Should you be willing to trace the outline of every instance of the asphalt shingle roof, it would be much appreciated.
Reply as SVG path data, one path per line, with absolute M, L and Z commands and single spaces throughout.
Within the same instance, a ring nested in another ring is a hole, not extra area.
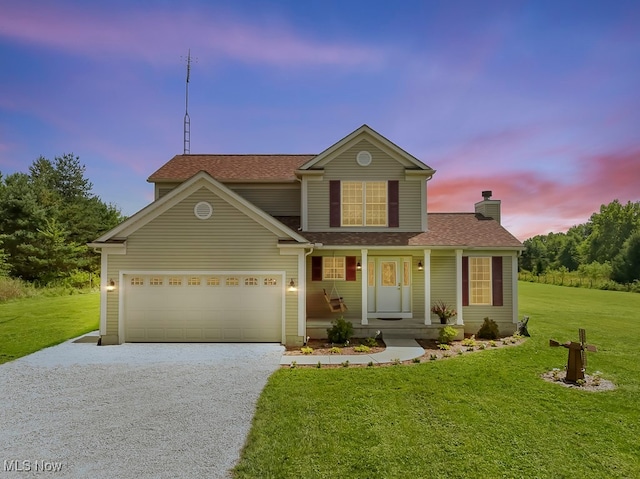
M 523 244 L 496 221 L 474 213 L 429 213 L 428 218 L 428 232 L 313 232 L 301 231 L 300 234 L 313 243 L 321 243 L 325 245 L 344 246 L 406 246 L 431 247 L 522 248 Z M 277 218 L 292 229 L 297 229 L 300 223 L 298 217 Z
M 184 181 L 201 171 L 205 171 L 218 181 L 295 181 L 295 170 L 316 156 L 312 154 L 289 155 L 281 154 L 258 154 L 254 155 L 240 154 L 191 154 L 175 156 L 150 176 L 147 181 L 152 182 L 177 182 Z

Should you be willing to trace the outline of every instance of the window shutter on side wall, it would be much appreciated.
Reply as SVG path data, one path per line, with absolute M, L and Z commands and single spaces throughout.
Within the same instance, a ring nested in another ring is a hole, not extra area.
M 462 300 L 463 306 L 469 306 L 469 262 L 467 256 L 463 256 L 462 259 Z
M 322 264 L 323 264 L 321 256 L 312 256 L 311 259 L 312 281 L 322 281 Z
M 341 182 L 338 180 L 330 180 L 329 184 L 330 218 L 330 227 L 341 227 Z
M 399 227 L 399 180 L 388 180 L 388 227 Z
M 492 300 L 493 306 L 503 306 L 503 258 L 499 256 L 495 257 L 492 257 L 492 292 L 493 296 Z
M 346 265 L 346 278 L 345 276 L 346 281 L 356 281 L 356 257 L 354 256 L 347 256 L 345 261 Z

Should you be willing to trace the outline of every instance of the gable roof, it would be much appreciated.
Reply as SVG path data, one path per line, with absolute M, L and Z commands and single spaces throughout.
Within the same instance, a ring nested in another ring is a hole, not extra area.
M 432 174 L 436 171 L 380 134 L 364 123 L 363 125 L 319 154 L 299 168 L 301 172 L 320 166 L 327 162 L 333 156 L 340 151 L 348 148 L 365 137 L 367 139 L 383 149 L 389 151 L 394 155 L 396 159 L 401 160 L 405 167 L 409 167 L 419 171 L 422 170 L 427 174 Z
M 105 243 L 122 240 L 188 197 L 203 186 L 225 201 L 234 206 L 243 213 L 282 239 L 287 239 L 299 243 L 307 243 L 306 239 L 299 234 L 260 209 L 210 176 L 207 172 L 201 171 L 174 189 L 166 195 L 150 204 L 126 220 L 91 243 L 90 247 L 100 247 Z
M 185 181 L 200 171 L 205 171 L 214 179 L 225 182 L 242 181 L 291 182 L 296 181 L 294 171 L 317 155 L 310 154 L 268 154 L 264 155 L 256 154 L 187 154 L 175 156 L 150 176 L 146 181 L 155 183 L 162 182 L 180 182 Z
M 405 247 L 456 248 L 500 249 L 523 250 L 523 244 L 496 221 L 475 213 L 428 213 L 428 220 L 429 231 L 424 232 L 312 232 L 304 231 L 300 232 L 312 243 L 321 243 L 326 246 L 372 246 Z M 294 230 L 299 227 L 299 217 L 277 218 Z

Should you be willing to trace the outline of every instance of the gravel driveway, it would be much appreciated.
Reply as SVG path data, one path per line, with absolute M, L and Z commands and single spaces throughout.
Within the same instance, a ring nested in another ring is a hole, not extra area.
M 108 478 L 152 478 L 229 477 L 229 471 L 236 463 L 250 427 L 257 399 L 270 374 L 278 368 L 283 348 L 275 344 L 128 344 L 102 347 L 70 341 L 0 366 L 0 477 L 29 477 L 39 468 L 39 477 Z M 30 470 L 31 474 L 15 472 Z

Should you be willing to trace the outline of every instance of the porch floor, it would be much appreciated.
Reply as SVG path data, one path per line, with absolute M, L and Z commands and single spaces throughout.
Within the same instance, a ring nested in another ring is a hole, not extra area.
M 358 338 L 374 337 L 380 332 L 382 338 L 403 338 L 426 339 L 437 339 L 439 335 L 440 330 L 448 325 L 435 324 L 425 325 L 423 319 L 414 318 L 393 320 L 385 319 L 369 319 L 367 325 L 362 325 L 360 319 L 346 318 L 344 319 L 352 323 L 354 330 L 353 337 Z M 336 318 L 308 319 L 306 323 L 307 327 L 307 335 L 313 339 L 322 339 L 327 337 L 327 329 L 331 327 L 332 323 Z M 464 336 L 464 325 L 449 324 L 459 332 L 455 339 L 462 339 Z

